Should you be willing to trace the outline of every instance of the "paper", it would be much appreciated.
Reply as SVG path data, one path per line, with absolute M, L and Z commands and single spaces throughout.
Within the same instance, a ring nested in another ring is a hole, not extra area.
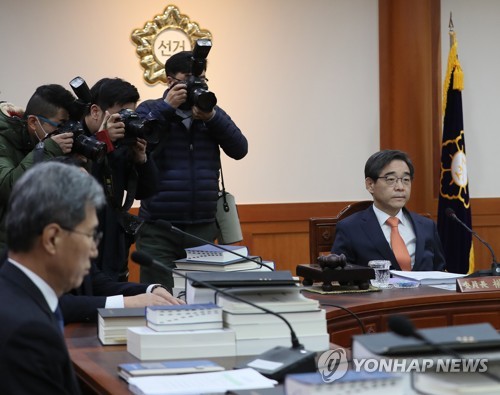
M 455 283 L 457 278 L 461 278 L 465 276 L 465 274 L 459 274 L 446 272 L 436 271 L 406 271 L 390 270 L 391 274 L 396 277 L 409 279 L 415 281 L 419 281 L 422 285 L 431 284 L 438 284 Z
M 253 369 L 247 368 L 217 372 L 188 374 L 171 376 L 153 376 L 133 378 L 129 379 L 129 388 L 134 394 L 147 395 L 184 395 L 217 392 L 224 392 L 230 390 L 240 390 L 249 389 L 270 388 L 274 387 L 278 382 L 268 379 Z

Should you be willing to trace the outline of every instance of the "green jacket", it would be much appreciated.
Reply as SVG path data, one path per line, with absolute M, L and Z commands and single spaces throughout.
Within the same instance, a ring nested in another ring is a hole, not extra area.
M 23 175 L 25 171 L 33 166 L 34 162 L 34 151 L 37 141 L 32 138 L 28 131 L 26 121 L 20 116 L 23 114 L 9 114 L 5 109 L 8 103 L 0 103 L 0 251 L 2 251 L 6 244 L 5 220 L 8 202 L 14 183 Z M 51 139 L 47 139 L 44 143 L 44 148 L 43 159 L 46 160 L 53 157 L 64 155 L 58 144 Z

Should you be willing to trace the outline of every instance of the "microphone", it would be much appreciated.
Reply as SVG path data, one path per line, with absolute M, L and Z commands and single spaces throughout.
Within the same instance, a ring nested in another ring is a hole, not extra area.
M 432 349 L 437 351 L 442 354 L 450 355 L 457 359 L 463 360 L 465 356 L 463 356 L 451 348 L 440 345 L 435 343 L 421 334 L 419 331 L 417 331 L 411 321 L 407 317 L 400 315 L 393 315 L 388 317 L 388 326 L 391 331 L 403 337 L 412 337 L 422 341 Z M 487 370 L 483 371 L 478 371 L 478 372 L 495 381 L 500 383 L 500 377 Z
M 216 244 L 212 242 L 199 237 L 193 234 L 184 231 L 174 226 L 169 222 L 165 220 L 159 219 L 151 222 L 167 231 L 171 231 L 180 234 L 184 235 L 215 247 L 219 249 L 230 253 L 243 259 L 252 261 L 256 263 L 261 267 L 263 266 L 267 268 L 272 271 L 274 271 L 274 268 L 252 257 L 243 255 L 233 251 L 221 245 Z
M 246 304 L 279 318 L 286 324 L 290 331 L 292 348 L 277 346 L 256 358 L 260 360 L 268 361 L 269 365 L 261 367 L 253 366 L 246 366 L 252 362 L 237 367 L 252 367 L 264 375 L 272 379 L 281 380 L 288 374 L 292 373 L 313 372 L 316 370 L 315 359 L 315 353 L 304 349 L 288 320 L 279 314 L 269 309 L 258 305 L 232 293 L 217 287 L 207 282 L 191 278 L 191 276 L 166 266 L 162 264 L 145 253 L 138 251 L 134 251 L 131 255 L 132 260 L 141 266 L 148 267 L 155 267 L 171 274 L 175 273 L 189 281 L 195 281 L 201 285 L 225 296 Z M 270 363 L 275 366 L 269 367 Z
M 471 274 L 467 277 L 493 276 L 497 276 L 500 275 L 500 266 L 497 261 L 495 254 L 491 246 L 484 240 L 474 231 L 470 228 L 462 221 L 458 218 L 455 212 L 452 208 L 448 207 L 445 211 L 446 216 L 457 222 L 465 228 L 469 232 L 474 236 L 484 245 L 488 248 L 492 257 L 492 262 L 490 270 L 481 270 Z

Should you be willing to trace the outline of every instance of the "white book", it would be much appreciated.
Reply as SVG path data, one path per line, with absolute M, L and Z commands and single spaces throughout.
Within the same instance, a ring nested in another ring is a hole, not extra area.
M 357 372 L 349 369 L 343 377 L 327 384 L 319 372 L 309 373 L 290 374 L 286 376 L 284 385 L 286 394 L 301 395 L 329 394 L 342 395 L 362 394 L 377 395 L 400 395 L 405 393 L 405 382 L 402 376 L 390 373 L 370 372 Z
M 257 355 L 267 351 L 277 346 L 287 347 L 291 347 L 291 342 L 290 331 L 280 333 L 280 337 L 271 337 L 259 339 L 236 339 L 236 355 L 241 356 L 250 355 Z M 303 336 L 298 336 L 300 342 L 307 351 L 322 352 L 328 350 L 330 345 L 328 333 Z
M 127 351 L 141 360 L 198 358 L 231 356 L 235 356 L 235 336 L 234 331 L 227 329 L 195 330 L 191 331 L 165 332 L 158 332 L 146 327 L 132 327 L 127 329 Z
M 230 326 L 235 325 L 253 324 L 257 323 L 264 324 L 274 323 L 282 320 L 271 314 L 265 313 L 264 312 L 254 313 L 236 314 L 223 311 L 223 322 Z M 323 309 L 319 309 L 314 311 L 282 313 L 279 314 L 286 319 L 292 324 L 297 322 L 322 321 L 326 321 L 326 311 Z
M 247 301 L 248 301 L 275 312 L 310 311 L 319 309 L 319 301 L 314 299 L 307 298 L 300 293 L 292 289 L 291 291 L 248 293 L 237 295 Z M 224 295 L 217 295 L 217 304 L 222 307 L 224 311 L 234 313 L 253 313 L 262 311 L 248 304 L 238 301 Z
M 234 252 L 234 253 L 229 252 L 215 246 L 208 244 L 200 246 L 185 249 L 186 253 L 186 259 L 191 261 L 226 262 L 236 261 L 241 259 L 241 256 L 235 255 L 237 254 L 245 256 L 248 256 L 248 251 L 247 247 L 243 246 L 225 245 L 221 245 L 224 249 Z
M 206 393 L 215 393 L 222 394 L 228 391 L 251 390 L 274 387 L 277 383 L 273 380 L 266 378 L 255 370 L 250 368 L 244 369 L 237 369 L 220 372 L 215 372 L 188 374 L 179 375 L 136 377 L 129 380 L 129 389 L 133 394 L 148 395 L 188 395 Z
M 172 323 L 166 324 L 158 324 L 147 321 L 147 326 L 152 329 L 156 331 L 164 332 L 171 331 L 169 332 L 176 331 L 188 331 L 210 329 L 223 329 L 223 324 L 222 319 L 218 321 L 199 322 L 193 323 L 171 324 Z
M 222 308 L 212 303 L 204 303 L 202 304 L 190 304 L 176 305 L 154 306 L 148 306 L 146 309 L 146 320 L 155 324 L 184 324 L 197 323 L 218 322 L 222 322 Z
M 280 318 L 275 317 L 275 322 L 271 323 L 262 323 L 257 320 L 252 324 L 233 325 L 225 324 L 225 327 L 235 330 L 236 340 L 245 339 L 249 339 L 262 338 L 267 336 L 272 337 L 280 336 L 290 330 L 288 327 Z M 290 323 L 297 336 L 312 335 L 323 334 L 327 333 L 327 327 L 326 320 L 315 320 Z
M 415 372 L 413 375 L 413 382 L 414 388 L 418 391 L 424 391 L 418 393 L 431 393 L 434 395 L 490 395 L 496 395 L 500 394 L 500 383 L 478 372 L 461 372 L 445 373 L 429 372 L 419 373 Z M 489 372 L 495 374 L 499 377 L 500 370 L 498 365 L 489 364 L 488 369 Z

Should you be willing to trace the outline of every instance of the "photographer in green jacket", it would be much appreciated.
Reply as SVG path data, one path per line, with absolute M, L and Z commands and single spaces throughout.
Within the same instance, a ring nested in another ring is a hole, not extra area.
M 73 133 L 69 132 L 50 135 L 69 119 L 74 107 L 75 98 L 68 90 L 57 84 L 39 86 L 28 102 L 25 112 L 9 103 L 0 102 L 0 250 L 6 247 L 5 222 L 6 206 L 14 184 L 23 174 L 37 162 L 70 153 L 73 145 Z

